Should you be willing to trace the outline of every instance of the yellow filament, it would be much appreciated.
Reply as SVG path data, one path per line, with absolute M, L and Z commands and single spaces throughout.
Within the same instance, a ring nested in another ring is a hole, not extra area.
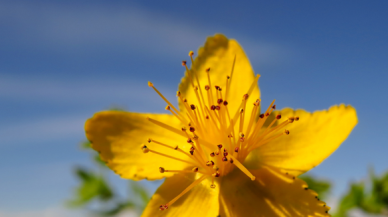
M 168 145 L 155 140 L 151 139 L 152 142 L 165 147 L 178 151 L 186 155 L 191 158 L 191 156 L 189 154 L 185 152 L 181 149 L 176 147 L 173 147 Z
M 259 107 L 255 105 L 252 111 L 252 112 L 248 126 L 246 133 L 247 138 L 248 138 L 251 130 L 252 124 L 254 123 L 254 119 L 255 119 L 258 108 Z
M 257 83 L 258 79 L 259 79 L 260 75 L 256 75 L 256 76 L 249 89 L 247 93 L 249 95 L 251 95 L 252 92 Z M 239 117 L 239 112 L 241 111 L 237 110 L 234 117 L 233 118 L 233 122 L 236 123 L 236 122 Z M 228 131 L 230 131 L 230 128 L 232 128 L 235 126 L 231 124 L 229 127 Z M 244 101 L 242 101 L 239 107 L 240 108 L 242 108 Z
M 166 207 L 170 206 L 175 202 L 182 196 L 189 191 L 194 187 L 204 180 L 204 179 L 208 177 L 210 175 L 206 175 L 206 174 L 202 176 L 191 184 L 177 196 L 165 205 L 168 206 Z
M 153 123 L 159 126 L 168 130 L 177 134 L 185 137 L 185 134 L 180 130 L 174 128 L 168 125 L 158 121 L 151 118 L 147 117 L 147 121 L 148 120 Z
M 210 100 L 211 104 L 209 106 L 213 105 L 214 104 L 213 99 L 213 95 L 211 82 L 209 73 L 211 72 L 207 72 L 208 81 L 210 89 Z
M 179 114 L 179 111 L 165 98 L 153 85 L 151 86 L 155 91 L 156 92 L 157 92 L 160 97 L 172 108 L 173 108 L 176 113 Z
M 173 110 L 169 109 L 168 109 L 174 116 L 180 120 L 182 124 L 187 125 L 188 125 L 187 119 L 186 121 L 185 119 L 183 120 L 180 116 L 179 118 L 178 114 L 176 114 Z
M 229 91 L 233 76 L 234 69 L 236 60 L 236 56 L 235 54 L 234 58 L 231 71 L 230 79 L 229 83 L 226 88 L 225 99 L 226 101 L 228 98 Z
M 196 163 L 187 161 L 185 160 L 170 156 L 166 154 L 161 153 L 153 150 L 149 149 L 149 152 L 151 152 L 165 157 L 173 159 L 179 161 L 187 163 L 192 165 L 196 165 Z
M 230 155 L 227 156 L 230 156 L 233 160 L 233 164 L 234 164 L 244 173 L 249 177 L 250 177 L 253 182 L 256 178 L 256 177 L 251 174 L 249 170 L 240 163 L 234 156 Z
M 253 131 L 252 135 L 249 139 L 248 144 L 252 143 L 258 135 L 258 132 L 262 127 L 266 120 L 268 116 L 265 115 L 266 113 L 270 114 L 269 111 L 270 109 L 273 105 L 275 101 L 276 100 L 273 100 L 269 107 L 267 109 L 265 113 L 264 112 L 264 117 L 263 118 L 259 118 Z
M 202 172 L 200 171 L 195 171 L 197 172 L 190 170 L 166 170 L 163 172 L 168 172 L 183 173 L 195 173 L 206 174 L 210 175 L 212 174 Z

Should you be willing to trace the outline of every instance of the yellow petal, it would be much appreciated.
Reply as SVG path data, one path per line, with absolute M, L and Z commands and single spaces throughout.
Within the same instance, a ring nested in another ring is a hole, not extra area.
M 298 175 L 307 171 L 318 165 L 339 147 L 339 146 L 348 136 L 358 121 L 355 108 L 341 104 L 340 106 L 333 106 L 328 110 L 311 113 L 301 110 L 294 110 L 287 108 L 273 113 L 272 118 L 279 114 L 283 115 L 281 120 L 289 117 L 298 116 L 300 120 L 286 126 L 286 128 L 291 133 L 287 136 L 282 136 L 275 140 L 259 148 L 254 152 L 259 162 L 265 165 L 273 166 L 287 170 L 290 174 Z
M 218 199 L 219 189 L 219 185 L 215 188 L 210 188 L 211 183 L 211 179 L 206 179 L 189 191 L 166 210 L 162 211 L 159 210 L 159 206 L 166 204 L 182 192 L 189 185 L 194 182 L 194 174 L 186 175 L 177 174 L 174 176 L 169 178 L 163 183 L 152 197 L 141 217 L 156 216 L 167 216 L 172 217 L 183 216 L 216 217 L 219 213 L 219 203 Z
M 182 159 L 188 160 L 187 156 L 175 150 L 164 147 L 153 142 L 148 143 L 148 139 L 151 138 L 175 147 L 178 143 L 176 142 L 185 138 L 153 124 L 147 120 L 147 117 L 166 123 L 179 129 L 179 120 L 170 115 L 142 114 L 118 111 L 106 111 L 97 113 L 85 123 L 86 136 L 92 144 L 92 148 L 99 152 L 102 160 L 106 162 L 109 167 L 123 178 L 138 180 L 146 178 L 152 180 L 174 175 L 171 173 L 159 173 L 159 167 L 164 167 L 165 169 L 176 170 L 183 169 L 189 165 L 183 162 L 164 157 L 150 152 L 144 154 L 141 148 L 143 143 L 150 149 Z M 183 143 L 179 143 L 180 148 L 184 149 L 189 148 L 187 144 Z
M 233 75 L 231 79 L 231 86 L 228 92 L 228 96 L 226 100 L 228 101 L 228 108 L 232 117 L 240 108 L 243 97 L 248 91 L 251 85 L 255 80 L 255 75 L 248 59 L 239 43 L 232 39 L 227 39 L 224 35 L 218 34 L 208 38 L 204 46 L 199 49 L 197 58 L 195 58 L 192 68 L 192 80 L 195 86 L 198 86 L 195 75 L 198 76 L 200 87 L 202 94 L 205 99 L 204 102 L 208 105 L 207 91 L 204 89 L 205 85 L 209 85 L 206 69 L 210 68 L 209 74 L 211 81 L 211 90 L 215 99 L 216 99 L 216 85 L 221 87 L 223 96 L 222 99 L 225 100 L 226 84 L 227 76 L 231 75 L 234 58 L 236 58 Z M 186 73 L 179 86 L 179 90 L 185 98 L 187 98 L 189 104 L 193 103 L 194 104 L 199 105 L 195 92 L 192 87 L 188 73 Z M 252 104 L 255 100 L 260 98 L 260 92 L 256 81 L 254 87 L 250 95 L 247 103 L 246 112 L 250 115 L 253 107 Z M 185 111 L 184 107 L 180 102 L 180 107 L 181 111 Z M 198 91 L 199 97 L 201 93 Z
M 325 212 L 329 209 L 322 201 L 318 200 L 317 194 L 308 188 L 305 182 L 291 175 L 285 174 L 276 169 L 267 167 L 263 167 L 260 169 L 251 171 L 256 177 L 256 181 L 252 181 L 239 171 L 237 170 L 228 177 L 222 178 L 220 198 L 222 206 L 220 210 L 220 216 L 224 217 L 235 216 L 244 216 L 273 217 L 279 216 L 284 217 L 294 217 L 299 216 L 306 217 L 331 216 Z

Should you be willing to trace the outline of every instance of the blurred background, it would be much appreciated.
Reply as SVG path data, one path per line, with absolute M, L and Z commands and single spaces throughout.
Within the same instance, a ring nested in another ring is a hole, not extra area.
M 257 1 L 250 3 L 227 1 L 198 1 L 187 3 L 168 1 L 42 1 L 0 0 L 0 217 L 97 216 L 101 215 L 138 216 L 143 206 L 161 182 L 132 182 L 121 179 L 105 168 L 88 148 L 83 129 L 84 122 L 96 112 L 109 109 L 121 109 L 146 113 L 164 113 L 165 104 L 146 84 L 151 80 L 170 100 L 175 102 L 175 92 L 184 71 L 181 64 L 191 50 L 196 51 L 205 41 L 207 36 L 219 33 L 238 40 L 245 50 L 256 73 L 262 74 L 259 82 L 264 106 L 276 98 L 278 107 L 304 108 L 308 111 L 322 110 L 339 103 L 350 104 L 356 108 L 359 122 L 349 137 L 336 152 L 320 165 L 309 172 L 305 179 L 325 193 L 325 199 L 338 215 L 361 216 L 378 216 L 387 212 L 388 202 L 388 135 L 387 131 L 388 55 L 388 1 L 303 1 L 295 2 L 273 1 Z

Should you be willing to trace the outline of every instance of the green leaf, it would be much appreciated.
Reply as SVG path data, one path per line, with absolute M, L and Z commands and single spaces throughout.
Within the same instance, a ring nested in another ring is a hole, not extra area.
M 318 193 L 320 199 L 325 199 L 329 192 L 330 192 L 331 184 L 329 181 L 323 179 L 319 179 L 313 176 L 309 175 L 303 175 L 299 177 L 299 178 L 305 181 L 309 187 L 311 189 Z
M 85 205 L 93 200 L 107 201 L 114 197 L 114 193 L 103 177 L 88 170 L 83 168 L 77 168 L 75 172 L 76 176 L 80 179 L 81 183 L 76 189 L 75 198 L 69 201 L 68 204 L 73 207 L 80 207 Z

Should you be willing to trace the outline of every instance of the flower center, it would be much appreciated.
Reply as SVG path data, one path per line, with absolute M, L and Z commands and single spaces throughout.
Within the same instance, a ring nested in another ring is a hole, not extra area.
M 248 99 L 259 79 L 259 75 L 256 76 L 247 93 L 243 95 L 237 111 L 228 111 L 229 100 L 233 103 L 239 102 L 239 99 L 229 99 L 229 95 L 236 57 L 234 59 L 230 75 L 226 77 L 226 85 L 222 87 L 216 85 L 212 87 L 212 82 L 210 78 L 210 68 L 206 69 L 207 79 L 207 83 L 202 87 L 197 75 L 194 71 L 189 69 L 185 60 L 181 64 L 184 66 L 197 100 L 197 104 L 190 103 L 178 90 L 177 95 L 179 101 L 186 108 L 186 113 L 180 112 L 158 91 L 151 82 L 147 82 L 167 104 L 166 109 L 179 120 L 182 126 L 180 130 L 171 126 L 167 123 L 163 123 L 153 119 L 147 118 L 150 122 L 186 138 L 186 142 L 192 147 L 188 150 L 182 149 L 178 146 L 174 146 L 152 139 L 148 139 L 149 146 L 154 145 L 159 145 L 171 149 L 172 154 L 170 155 L 158 152 L 143 144 L 142 149 L 144 153 L 151 153 L 163 156 L 181 162 L 187 163 L 188 167 L 183 170 L 173 170 L 161 167 L 158 169 L 162 173 L 170 172 L 177 173 L 198 173 L 202 175 L 183 191 L 173 199 L 164 205 L 159 206 L 159 210 L 165 210 L 182 196 L 204 180 L 208 178 L 212 179 L 211 188 L 216 188 L 214 182 L 216 178 L 224 176 L 230 172 L 236 167 L 249 177 L 252 181 L 256 178 L 242 163 L 251 151 L 281 136 L 290 134 L 285 128 L 287 125 L 300 119 L 297 117 L 291 117 L 273 127 L 276 122 L 281 119 L 281 115 L 277 115 L 275 119 L 266 127 L 262 127 L 270 115 L 276 108 L 273 101 L 264 113 L 259 115 L 260 105 L 261 100 L 257 99 L 253 104 L 253 109 L 249 115 L 246 111 Z M 194 63 L 192 50 L 189 54 L 193 66 Z M 177 151 L 183 157 L 175 157 Z M 204 96 L 206 93 L 207 99 Z

